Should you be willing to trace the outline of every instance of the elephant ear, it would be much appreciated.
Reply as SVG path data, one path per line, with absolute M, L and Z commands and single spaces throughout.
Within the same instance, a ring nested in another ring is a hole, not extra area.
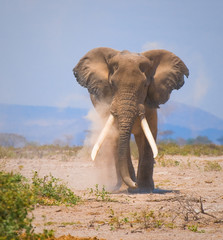
M 152 72 L 150 73 L 153 77 L 149 86 L 147 95 L 146 102 L 150 107 L 159 107 L 159 104 L 163 104 L 168 101 L 168 100 L 173 89 L 180 89 L 184 84 L 184 74 L 187 78 L 189 75 L 189 70 L 181 59 L 171 52 L 164 50 L 153 50 L 147 51 L 142 53 L 142 55 L 148 58 L 152 63 Z
M 73 72 L 75 76 L 78 83 L 82 86 L 87 88 L 90 94 L 94 95 L 96 98 L 100 99 L 104 97 L 106 97 L 111 94 L 111 91 L 110 86 L 108 80 L 109 71 L 108 64 L 109 59 L 116 55 L 119 52 L 110 48 L 105 48 L 99 47 L 101 48 L 95 48 L 90 51 L 84 56 L 83 56 L 73 70 Z

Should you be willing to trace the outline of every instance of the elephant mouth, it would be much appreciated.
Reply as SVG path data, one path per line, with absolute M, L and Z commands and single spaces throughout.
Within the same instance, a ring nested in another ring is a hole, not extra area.
M 158 109 L 161 107 L 159 105 L 160 103 L 149 101 L 151 100 L 146 100 L 147 105 L 151 108 L 155 108 Z

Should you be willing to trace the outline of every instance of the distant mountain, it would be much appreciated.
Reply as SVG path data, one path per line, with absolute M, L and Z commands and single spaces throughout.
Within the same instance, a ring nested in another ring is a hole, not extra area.
M 29 141 L 36 142 L 41 144 L 64 143 L 68 143 L 74 145 L 79 145 L 83 144 L 84 139 L 90 126 L 90 122 L 86 118 L 88 111 L 87 109 L 69 108 L 63 108 L 34 106 L 12 105 L 0 104 L 0 133 L 12 133 L 22 135 Z M 186 139 L 190 138 L 194 138 L 198 136 L 206 136 L 215 143 L 217 143 L 217 139 L 223 136 L 223 120 L 214 116 L 209 113 L 197 108 L 174 102 L 169 102 L 161 107 L 158 112 L 159 118 L 159 132 L 167 131 L 171 131 L 172 135 L 167 136 L 173 139 L 182 138 Z
M 215 127 L 214 128 L 216 129 L 223 130 L 223 119 L 221 119 L 207 112 L 195 107 L 190 106 L 180 103 L 170 101 L 164 105 L 161 105 L 161 107 L 159 111 L 160 115 L 160 120 L 159 118 L 160 123 L 168 123 L 174 125 L 176 125 L 189 128 L 190 129 L 199 130 L 203 130 L 211 128 Z
M 194 138 L 198 136 L 206 136 L 215 143 L 218 143 L 217 139 L 223 136 L 223 120 L 209 113 L 198 108 L 179 103 L 173 102 L 171 101 L 161 107 L 158 112 L 159 118 L 159 131 L 171 130 L 173 133 L 171 136 L 172 139 L 181 138 L 187 139 L 190 138 Z
M 84 140 L 86 132 L 89 126 L 89 122 L 85 117 L 88 111 L 86 109 L 70 108 L 64 108 L 64 109 L 53 107 L 32 106 L 14 105 L 10 105 L 0 104 L 0 133 L 15 133 L 24 136 L 29 141 L 36 142 L 42 144 L 51 144 L 56 141 L 59 142 L 64 142 L 69 141 L 70 144 L 78 145 L 82 144 Z

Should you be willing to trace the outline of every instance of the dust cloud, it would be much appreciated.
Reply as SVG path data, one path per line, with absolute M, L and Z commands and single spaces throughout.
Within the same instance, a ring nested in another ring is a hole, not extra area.
M 115 162 L 114 149 L 116 149 L 116 145 L 115 143 L 118 136 L 118 129 L 114 126 L 111 127 L 107 136 L 97 154 L 95 161 L 91 161 L 91 151 L 108 119 L 109 113 L 107 112 L 108 106 L 104 104 L 99 105 L 101 106 L 97 106 L 97 109 L 91 109 L 86 117 L 91 123 L 91 125 L 85 140 L 83 148 L 78 152 L 77 157 L 77 161 L 79 164 L 79 168 L 78 173 L 76 176 L 76 188 L 83 189 L 94 187 L 97 183 L 100 188 L 105 185 L 105 189 L 111 191 L 117 183 L 117 178 L 115 166 Z M 85 167 L 82 165 L 85 164 Z

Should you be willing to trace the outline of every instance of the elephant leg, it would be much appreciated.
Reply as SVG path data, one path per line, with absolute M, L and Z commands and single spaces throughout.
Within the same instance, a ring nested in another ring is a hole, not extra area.
M 150 146 L 143 132 L 141 134 L 135 135 L 136 144 L 137 144 L 139 151 L 139 159 L 137 175 L 137 181 L 138 187 L 140 192 L 152 192 L 154 189 L 153 173 L 154 161 L 153 154 Z
M 141 192 L 152 192 L 154 189 L 153 172 L 154 164 L 154 160 L 152 150 L 144 134 L 142 129 L 141 129 L 134 134 L 136 142 L 139 152 L 139 161 L 137 175 L 137 181 L 138 187 Z M 146 113 L 148 117 L 147 120 L 150 126 L 150 128 L 154 137 L 154 139 L 156 139 L 157 131 L 157 114 L 155 110 L 150 110 Z

